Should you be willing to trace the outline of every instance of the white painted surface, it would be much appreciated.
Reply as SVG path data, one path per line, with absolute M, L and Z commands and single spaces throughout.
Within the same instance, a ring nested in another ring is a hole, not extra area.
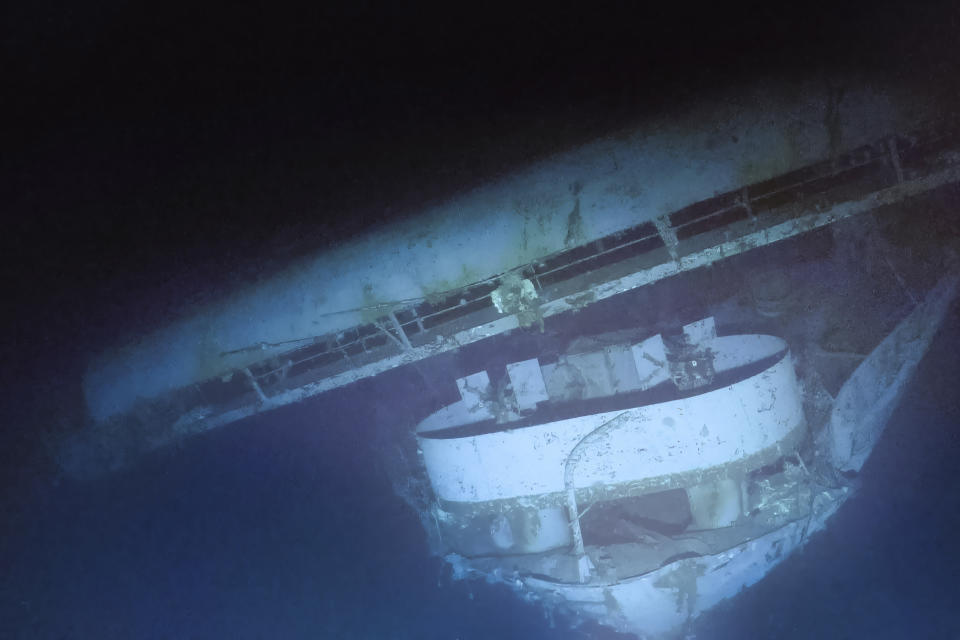
M 431 482 L 439 498 L 455 502 L 478 502 L 564 491 L 563 466 L 574 447 L 589 434 L 623 412 L 629 417 L 628 424 L 585 448 L 575 474 L 575 487 L 587 487 L 596 483 L 614 484 L 713 467 L 736 461 L 774 445 L 803 423 L 800 392 L 789 353 L 766 370 L 734 384 L 693 397 L 620 411 L 593 414 L 529 427 L 460 438 L 437 439 L 425 436 L 423 428 L 418 429 L 420 446 Z M 737 349 L 738 335 L 718 341 L 718 348 Z M 785 348 L 783 341 L 776 341 L 779 349 Z
M 177 426 L 166 431 L 151 431 L 151 437 L 140 440 L 140 449 L 130 450 L 128 439 L 117 441 L 111 431 L 87 430 L 69 435 L 57 447 L 57 463 L 66 474 L 75 477 L 86 477 L 121 468 L 130 463 L 132 456 L 171 444 L 181 438 L 215 429 L 249 417 L 267 409 L 292 404 L 365 378 L 519 328 L 516 315 L 507 315 L 487 323 L 458 332 L 448 340 L 428 344 L 297 387 L 271 394 L 269 407 L 255 404 L 219 411 L 204 406 L 183 416 L 177 422 Z M 845 202 L 750 234 L 738 240 L 729 240 L 685 256 L 679 262 L 671 261 L 612 280 L 590 288 L 591 294 L 597 302 L 683 272 L 709 265 L 752 248 L 766 246 L 870 211 L 880 206 L 891 205 L 944 186 L 960 182 L 960 164 L 953 164 L 933 173 L 876 192 L 867 198 Z M 543 303 L 538 311 L 546 318 L 578 308 L 567 298 L 560 298 Z M 110 365 L 121 375 L 133 362 L 119 358 Z M 450 405 L 450 425 L 459 423 L 452 416 L 455 411 Z M 548 378 L 544 365 L 544 377 Z
M 537 404 L 549 399 L 538 360 L 533 358 L 524 361 L 508 364 L 506 368 L 517 402 L 519 411 L 523 412 L 535 409 Z
M 630 345 L 613 345 L 604 348 L 604 353 L 608 366 L 612 390 L 614 394 L 630 392 L 640 389 L 640 381 Z
M 686 325 L 682 329 L 683 334 L 687 340 L 691 345 L 699 345 L 711 341 L 717 337 L 714 317 L 709 317 Z
M 607 360 L 603 351 L 592 351 L 583 353 L 571 354 L 562 360 L 576 371 L 576 377 L 583 383 L 581 399 L 585 399 L 609 396 L 615 394 L 615 388 L 611 379 Z M 563 371 L 559 362 L 557 371 Z
M 939 327 L 956 294 L 959 277 L 952 275 L 943 278 L 925 298 L 869 355 L 857 368 L 841 388 L 835 400 L 827 432 L 833 465 L 840 470 L 860 471 L 882 434 L 889 418 Z
M 657 334 L 632 347 L 631 349 L 638 378 L 639 389 L 644 390 L 651 388 L 669 379 L 670 375 L 669 367 L 667 362 L 666 349 L 661 335 Z
M 717 337 L 709 343 L 714 353 L 714 369 L 717 374 L 758 361 L 776 354 L 783 346 L 782 340 L 773 336 L 752 334 L 736 336 L 736 344 L 727 345 L 727 341 L 732 338 L 728 336 Z
M 100 355 L 91 362 L 82 385 L 90 416 L 98 422 L 131 409 L 135 402 L 233 371 L 285 350 L 288 346 L 245 349 L 336 332 L 366 322 L 398 300 L 416 299 L 491 277 L 554 252 L 631 227 L 700 200 L 819 161 L 834 152 L 824 120 L 828 101 L 820 81 L 806 85 L 741 89 L 724 100 L 647 123 L 622 135 L 603 139 L 551 157 L 503 178 L 424 209 L 418 216 L 300 262 L 282 274 L 234 293 L 159 331 Z M 894 90 L 848 87 L 841 108 L 842 148 L 853 148 L 916 122 L 916 99 L 905 92 L 900 104 L 895 104 Z M 579 218 L 571 223 L 571 215 L 578 204 Z
M 468 412 L 473 414 L 483 409 L 486 403 L 490 399 L 491 393 L 491 387 L 487 371 L 481 371 L 465 377 L 457 379 L 456 383 L 461 396 L 461 401 Z
M 564 584 L 531 577 L 523 578 L 524 585 L 538 593 L 559 595 L 580 611 L 622 632 L 633 633 L 650 640 L 674 638 L 687 622 L 725 599 L 735 596 L 744 588 L 754 584 L 805 542 L 810 533 L 822 527 L 823 523 L 843 502 L 838 499 L 814 521 L 801 520 L 792 522 L 779 529 L 718 554 L 676 561 L 655 571 L 608 585 L 580 584 Z

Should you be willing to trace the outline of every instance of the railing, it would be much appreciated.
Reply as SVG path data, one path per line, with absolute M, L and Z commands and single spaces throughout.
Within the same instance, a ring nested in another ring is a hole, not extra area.
M 855 199 L 935 171 L 945 155 L 960 151 L 960 141 L 955 123 L 939 123 L 908 136 L 890 136 L 820 163 L 706 199 L 659 218 L 518 267 L 513 272 L 531 281 L 544 302 L 550 301 L 551 293 L 574 279 L 664 250 L 664 259 L 679 262 L 684 255 L 718 234 L 728 241 L 733 234 L 739 237 L 835 203 Z M 231 377 L 208 380 L 179 391 L 167 399 L 185 412 L 197 406 L 234 405 L 248 397 L 251 403 L 268 397 L 272 388 L 289 388 L 299 381 L 317 380 L 425 345 L 465 326 L 477 326 L 498 316 L 490 297 L 499 283 L 499 275 L 429 300 L 402 301 L 365 310 L 373 314 L 386 309 L 375 321 L 332 334 L 290 341 L 291 349 L 280 356 L 270 357 Z M 251 349 L 277 345 L 254 345 Z

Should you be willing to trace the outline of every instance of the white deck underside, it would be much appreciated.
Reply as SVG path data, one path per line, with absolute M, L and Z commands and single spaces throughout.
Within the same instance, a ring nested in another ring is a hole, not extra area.
M 791 359 L 787 354 L 769 368 L 737 383 L 692 397 L 627 409 L 582 416 L 523 428 L 502 430 L 470 437 L 437 439 L 421 432 L 420 443 L 426 468 L 438 497 L 449 502 L 480 502 L 564 492 L 564 464 L 576 445 L 605 423 L 621 417 L 625 425 L 611 431 L 606 437 L 588 446 L 580 455 L 574 482 L 578 488 L 601 484 L 612 485 L 641 481 L 659 489 L 671 487 L 671 476 L 709 470 L 758 454 L 786 438 L 803 426 L 802 399 Z M 738 336 L 715 339 L 718 360 L 745 349 L 755 336 Z M 767 345 L 768 356 L 787 346 L 780 340 Z

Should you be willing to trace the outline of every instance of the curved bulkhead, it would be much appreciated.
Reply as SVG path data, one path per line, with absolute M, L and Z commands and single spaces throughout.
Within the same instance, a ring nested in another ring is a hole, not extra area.
M 953 274 L 943 277 L 854 370 L 827 411 L 818 416 L 809 441 L 799 386 L 786 342 L 766 335 L 715 336 L 711 319 L 686 326 L 681 340 L 656 337 L 623 345 L 570 353 L 549 364 L 528 361 L 508 367 L 510 386 L 489 386 L 485 372 L 459 380 L 463 399 L 422 421 L 418 432 L 424 466 L 438 500 L 431 512 L 446 546 L 455 552 L 446 557 L 458 576 L 477 574 L 505 582 L 520 595 L 649 639 L 679 638 L 697 616 L 758 581 L 816 533 L 853 493 L 845 475 L 862 464 L 881 435 L 886 419 L 954 300 L 958 278 Z M 558 375 L 566 382 L 590 376 L 594 385 L 556 385 L 552 379 Z
M 605 397 L 571 399 L 548 393 L 535 409 L 496 420 L 497 409 L 483 373 L 459 381 L 465 398 L 422 422 L 417 433 L 425 467 L 440 505 L 436 514 L 446 541 L 462 554 L 529 553 L 568 545 L 571 541 L 566 509 L 570 482 L 582 505 L 677 490 L 687 492 L 693 526 L 708 528 L 738 519 L 741 509 L 740 483 L 745 474 L 770 463 L 795 447 L 805 433 L 801 394 L 787 345 L 776 337 L 757 335 L 716 337 L 698 339 L 693 355 L 671 363 L 659 335 L 616 351 L 609 348 L 596 354 L 619 376 L 621 392 Z M 572 363 L 540 365 L 528 360 L 525 382 L 535 376 L 541 389 L 551 389 L 563 366 L 591 368 L 591 354 L 582 354 Z M 706 359 L 710 373 L 697 389 L 681 391 L 677 379 L 693 367 L 702 369 Z M 630 389 L 624 378 L 637 381 L 653 360 L 661 363 L 658 384 Z

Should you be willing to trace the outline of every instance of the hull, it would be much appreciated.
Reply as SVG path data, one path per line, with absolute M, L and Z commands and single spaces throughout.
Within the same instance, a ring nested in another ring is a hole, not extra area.
M 503 275 L 531 262 L 624 231 L 707 198 L 807 166 L 890 134 L 916 126 L 919 99 L 901 87 L 847 89 L 839 132 L 824 126 L 824 117 L 833 107 L 831 94 L 815 81 L 802 88 L 809 101 L 790 100 L 797 86 L 761 86 L 731 96 L 726 100 L 688 113 L 639 124 L 636 129 L 560 153 L 450 199 L 425 208 L 409 219 L 307 259 L 268 281 L 239 290 L 156 332 L 110 350 L 91 362 L 82 386 L 90 417 L 98 424 L 133 410 L 138 398 L 152 399 L 189 385 L 217 378 L 310 343 L 309 338 L 342 332 L 375 321 L 390 310 L 399 311 L 398 301 L 432 299 Z
M 858 365 L 823 412 L 814 412 L 795 373 L 796 365 L 785 340 L 765 335 L 717 336 L 712 318 L 683 327 L 682 336 L 637 338 L 561 356 L 556 363 L 530 360 L 507 367 L 509 382 L 497 386 L 483 371 L 458 381 L 462 399 L 422 421 L 417 433 L 424 471 L 435 496 L 424 522 L 433 522 L 456 577 L 479 577 L 508 584 L 521 598 L 649 640 L 684 637 L 699 615 L 757 582 L 822 528 L 854 491 L 848 477 L 863 465 L 955 296 L 956 277 L 943 278 Z M 591 384 L 570 384 L 579 377 Z
M 909 201 L 934 199 L 960 181 L 957 128 L 952 118 L 913 115 L 904 119 L 882 117 L 886 97 L 864 95 L 839 145 L 822 137 L 824 103 L 811 110 L 787 103 L 767 128 L 756 126 L 759 114 L 743 111 L 727 145 L 714 144 L 717 115 L 711 107 L 702 123 L 687 122 L 667 141 L 660 127 L 640 127 L 627 138 L 601 141 L 566 153 L 433 208 L 412 227 L 384 228 L 382 234 L 331 250 L 271 280 L 196 311 L 194 315 L 92 359 L 83 381 L 87 429 L 63 434 L 54 443 L 58 465 L 68 475 L 84 477 L 129 466 L 140 455 L 204 432 L 419 362 L 451 356 L 461 349 L 533 327 L 542 331 L 567 317 L 658 285 L 775 250 L 828 229 L 856 226 L 869 235 L 874 211 L 899 207 Z M 810 125 L 801 137 L 821 140 L 781 163 L 775 137 L 804 121 Z M 759 284 L 754 292 L 760 314 L 775 319 L 777 300 L 786 294 L 773 283 Z M 789 268 L 789 250 L 773 261 Z M 908 226 L 931 222 L 911 217 Z M 615 171 L 605 163 L 615 157 Z
M 565 605 L 621 632 L 638 634 L 643 638 L 675 637 L 697 616 L 759 581 L 771 570 L 803 545 L 809 535 L 823 527 L 827 518 L 835 512 L 847 495 L 842 491 L 824 499 L 820 513 L 811 519 L 793 521 L 780 528 L 719 553 L 677 561 L 651 572 L 605 585 L 560 584 L 534 578 L 524 579 L 524 586 L 543 597 L 560 598 Z

